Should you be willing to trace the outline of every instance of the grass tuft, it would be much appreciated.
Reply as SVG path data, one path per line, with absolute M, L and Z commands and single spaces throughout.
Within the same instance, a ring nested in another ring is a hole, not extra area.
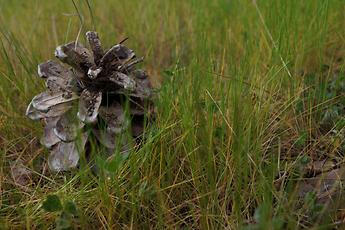
M 299 188 L 305 186 L 306 178 L 317 178 L 315 167 L 318 161 L 334 162 L 333 169 L 343 169 L 345 149 L 344 108 L 344 64 L 345 46 L 344 15 L 345 5 L 342 0 L 286 1 L 208 1 L 204 0 L 180 1 L 135 0 L 131 1 L 12 1 L 0 0 L 0 229 L 82 228 L 179 229 L 329 229 L 339 227 L 344 219 L 343 208 L 331 203 L 320 203 L 316 193 L 301 193 Z M 96 27 L 105 48 L 129 36 L 128 45 L 146 58 L 144 63 L 153 83 L 159 90 L 157 101 L 157 117 L 154 126 L 145 132 L 146 139 L 140 149 L 132 151 L 127 158 L 115 157 L 108 161 L 101 158 L 94 159 L 101 175 L 95 176 L 89 167 L 81 166 L 78 170 L 63 174 L 54 174 L 48 171 L 45 158 L 48 152 L 38 144 L 42 129 L 40 124 L 32 122 L 24 116 L 27 105 L 32 97 L 43 89 L 43 82 L 37 78 L 36 68 L 39 63 L 52 58 L 55 46 L 78 38 L 84 43 L 82 34 Z M 20 187 L 11 173 L 11 164 L 21 162 L 30 172 L 30 182 Z M 59 210 L 48 209 L 51 199 L 59 204 Z

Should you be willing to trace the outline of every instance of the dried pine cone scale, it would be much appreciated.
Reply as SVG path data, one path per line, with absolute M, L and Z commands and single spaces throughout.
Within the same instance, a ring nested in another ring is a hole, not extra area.
M 93 53 L 95 65 L 96 64 L 98 65 L 100 60 L 103 56 L 104 55 L 103 50 L 101 46 L 101 43 L 97 33 L 93 32 L 94 31 L 90 31 L 86 33 L 86 35 L 87 39 L 90 45 L 90 47 Z
M 44 132 L 44 136 L 45 137 L 41 138 L 41 143 L 48 148 L 50 148 L 61 141 L 61 139 L 55 134 L 54 129 L 55 128 L 57 123 L 60 118 L 61 117 L 49 117 L 44 119 L 45 125 Z
M 148 76 L 145 71 L 136 69 L 135 65 L 143 60 L 142 58 L 136 59 L 134 52 L 122 44 L 116 44 L 107 51 L 103 51 L 100 40 L 96 32 L 88 31 L 86 36 L 90 49 L 77 42 L 72 42 L 56 47 L 55 56 L 63 63 L 68 64 L 70 68 L 52 59 L 38 65 L 38 74 L 45 82 L 47 89 L 33 98 L 27 109 L 26 114 L 30 119 L 37 120 L 42 119 L 45 125 L 43 137 L 40 142 L 50 149 L 48 164 L 51 170 L 58 171 L 68 170 L 77 166 L 79 159 L 79 153 L 83 151 L 89 139 L 90 130 L 101 145 L 112 152 L 116 147 L 120 143 L 119 148 L 124 151 L 127 149 L 127 135 L 121 135 L 130 128 L 134 137 L 140 136 L 144 128 L 144 122 L 146 115 L 152 114 L 153 108 L 152 98 L 153 92 Z M 126 114 L 126 100 L 129 100 L 129 110 Z
M 102 99 L 102 92 L 94 91 L 92 91 L 88 89 L 84 89 L 81 94 L 80 96 L 79 105 L 79 110 L 77 114 L 80 120 L 85 123 L 93 123 L 97 121 L 98 112 Z

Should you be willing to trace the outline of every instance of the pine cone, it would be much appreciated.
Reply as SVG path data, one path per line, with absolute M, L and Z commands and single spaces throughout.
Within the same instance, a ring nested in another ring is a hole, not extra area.
M 115 45 L 104 53 L 97 33 L 90 31 L 85 34 L 90 46 L 90 50 L 79 43 L 73 42 L 57 47 L 54 55 L 62 62 L 72 67 L 68 68 L 58 62 L 51 60 L 38 65 L 38 75 L 46 81 L 47 91 L 41 93 L 34 97 L 28 107 L 26 113 L 28 117 L 34 120 L 42 119 L 45 124 L 44 135 L 40 142 L 51 150 L 47 163 L 52 171 L 64 171 L 78 166 L 79 154 L 85 150 L 85 146 L 91 135 L 96 137 L 98 145 L 105 147 L 108 151 L 113 152 L 118 145 L 125 152 L 128 135 L 123 134 L 129 130 L 134 138 L 139 137 L 143 132 L 145 120 L 153 114 L 153 105 L 152 101 L 153 91 L 146 71 L 135 69 L 135 65 L 143 60 L 143 58 L 135 58 L 135 53 L 121 43 Z

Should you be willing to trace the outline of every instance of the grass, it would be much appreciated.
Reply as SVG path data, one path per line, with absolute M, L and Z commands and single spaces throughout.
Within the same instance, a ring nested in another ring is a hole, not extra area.
M 330 132 L 322 133 L 319 125 L 325 110 L 343 102 L 344 91 L 326 99 L 326 84 L 336 71 L 344 72 L 345 35 L 344 4 L 343 0 L 286 1 L 224 0 L 210 1 L 202 0 L 180 1 L 137 0 L 127 1 L 38 1 L 0 0 L 0 205 L 0 229 L 52 229 L 66 222 L 74 228 L 91 229 L 250 229 L 329 229 L 339 224 L 339 209 L 328 207 L 318 211 L 305 204 L 301 207 L 296 187 L 303 176 L 300 170 L 306 159 L 313 159 L 315 152 L 325 138 L 324 158 L 334 154 L 337 162 L 343 163 L 344 139 L 339 138 L 337 146 L 329 140 Z M 94 176 L 87 167 L 65 174 L 51 174 L 43 163 L 47 151 L 38 144 L 42 130 L 41 125 L 26 118 L 25 110 L 32 97 L 44 89 L 44 83 L 37 78 L 36 65 L 52 57 L 56 46 L 78 38 L 84 43 L 85 31 L 97 29 L 105 47 L 110 46 L 128 36 L 127 45 L 145 58 L 144 67 L 149 73 L 154 84 L 161 91 L 157 100 L 157 121 L 145 134 L 147 140 L 138 151 L 132 151 L 126 160 L 116 159 L 109 163 L 99 160 L 107 176 Z M 14 184 L 10 172 L 10 162 L 22 160 L 33 173 L 32 182 L 25 190 Z M 78 211 L 74 218 L 66 217 L 60 212 L 47 212 L 41 207 L 49 194 L 55 194 L 63 203 L 72 202 Z M 276 186 L 279 179 L 283 180 L 280 186 Z

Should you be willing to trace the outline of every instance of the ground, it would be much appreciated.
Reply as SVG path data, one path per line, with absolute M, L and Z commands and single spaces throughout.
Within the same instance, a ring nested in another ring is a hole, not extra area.
M 250 0 L 232 1 L 221 0 L 161 1 L 157 0 L 105 1 L 40 1 L 0 0 L 0 229 L 79 229 L 317 229 L 344 229 L 345 217 L 343 195 L 345 140 L 345 60 L 345 2 L 341 0 L 323 1 Z M 127 37 L 126 45 L 145 58 L 141 67 L 146 69 L 157 91 L 155 123 L 146 131 L 140 148 L 133 148 L 127 158 L 115 157 L 107 159 L 98 156 L 94 149 L 98 174 L 85 164 L 70 172 L 54 173 L 48 170 L 46 162 L 48 151 L 39 144 L 43 125 L 25 118 L 25 110 L 32 97 L 45 89 L 44 83 L 37 75 L 37 64 L 53 58 L 56 46 L 78 39 L 85 43 L 84 34 L 90 30 L 98 31 L 104 46 L 108 48 Z

